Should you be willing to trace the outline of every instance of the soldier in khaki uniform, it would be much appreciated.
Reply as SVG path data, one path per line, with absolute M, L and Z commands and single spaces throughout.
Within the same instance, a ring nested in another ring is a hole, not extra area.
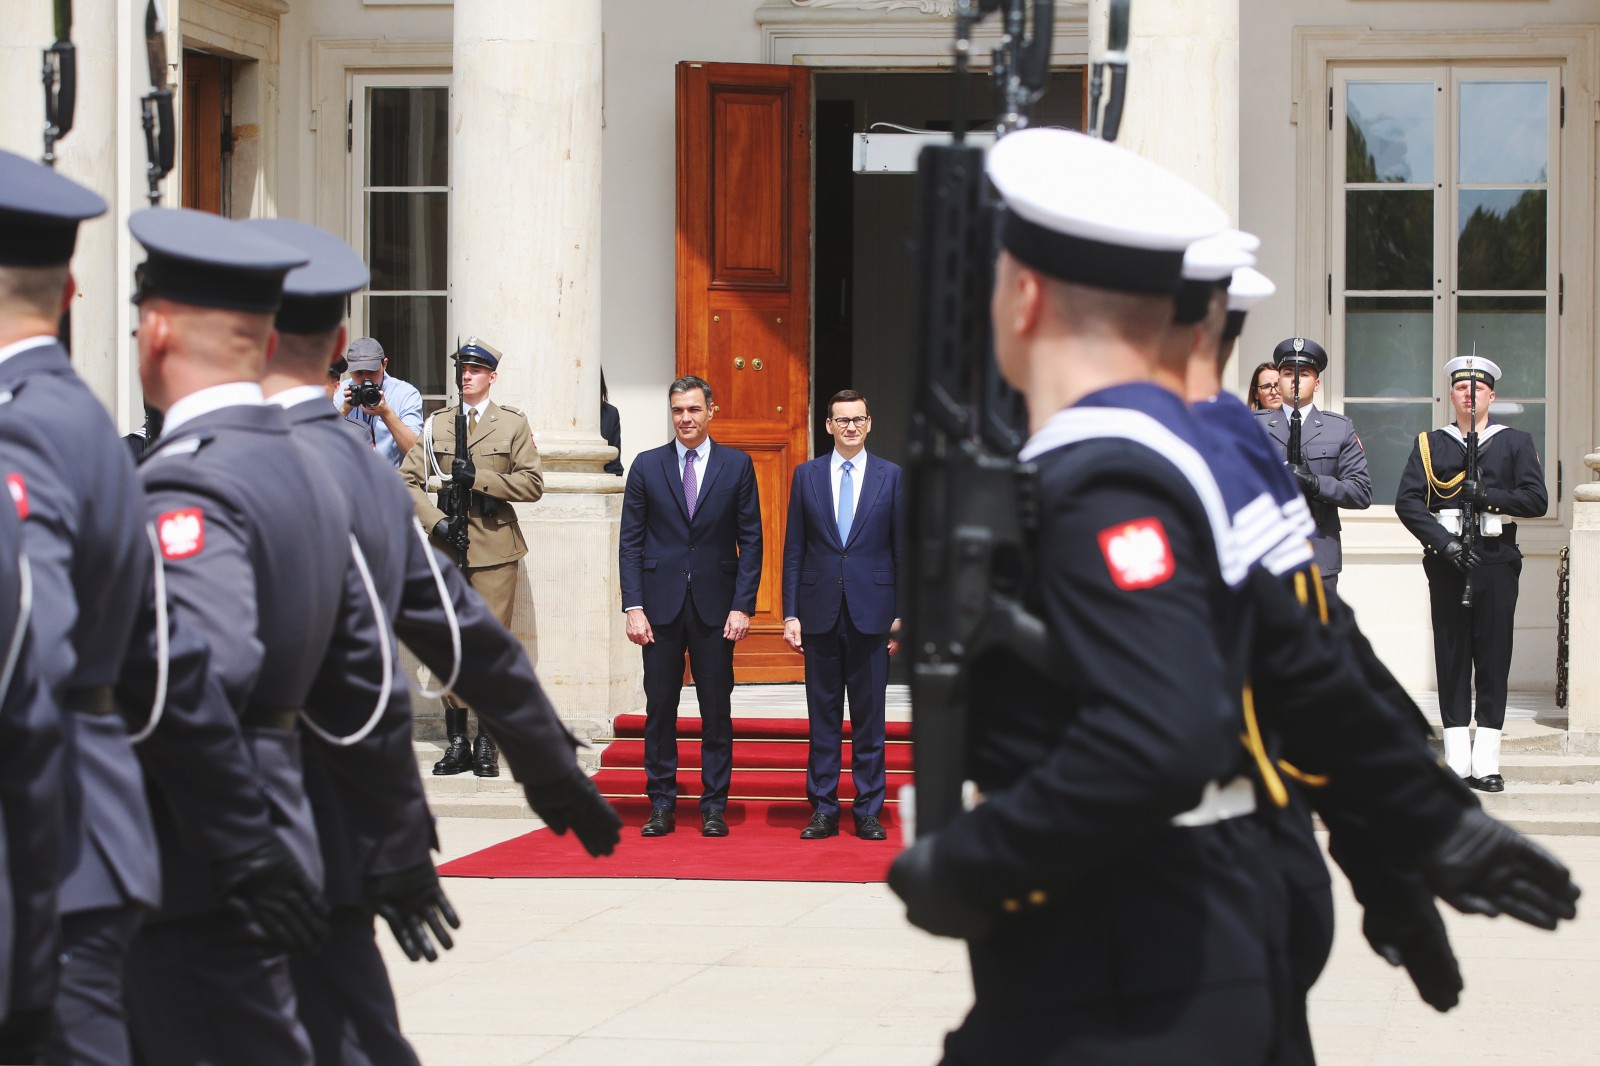
M 462 362 L 462 402 L 468 417 L 470 458 L 466 467 L 472 482 L 465 575 L 499 620 L 510 628 L 515 597 L 518 563 L 528 550 L 512 504 L 536 502 L 544 493 L 540 461 L 526 416 L 515 408 L 499 405 L 488 399 L 502 353 L 476 338 L 470 338 L 455 356 Z M 438 504 L 438 492 L 451 483 L 455 441 L 456 409 L 449 406 L 426 421 L 423 434 L 407 454 L 400 471 L 414 498 L 417 514 L 440 548 L 455 557 L 457 551 L 447 538 L 448 517 Z M 432 770 L 435 775 L 456 775 L 471 767 L 477 776 L 498 776 L 498 757 L 492 737 L 481 726 L 470 750 L 467 741 L 467 708 L 451 695 L 445 696 L 448 749 Z

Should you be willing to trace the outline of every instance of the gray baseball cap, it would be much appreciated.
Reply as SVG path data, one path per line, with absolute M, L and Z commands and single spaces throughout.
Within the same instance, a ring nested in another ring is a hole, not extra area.
M 375 371 L 379 369 L 385 356 L 381 345 L 375 338 L 365 337 L 352 341 L 348 347 L 345 356 L 350 371 Z

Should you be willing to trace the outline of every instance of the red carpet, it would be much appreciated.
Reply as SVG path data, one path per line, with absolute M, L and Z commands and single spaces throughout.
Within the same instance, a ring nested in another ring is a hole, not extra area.
M 730 880 L 881 882 L 901 844 L 894 802 L 899 786 L 911 782 L 910 724 L 890 722 L 887 731 L 888 800 L 880 817 L 890 836 L 885 842 L 862 841 L 854 836 L 849 801 L 854 794 L 848 742 L 844 747 L 840 785 L 841 829 L 839 837 L 805 842 L 797 836 L 812 814 L 804 795 L 808 726 L 804 719 L 734 719 L 734 766 L 726 815 L 731 836 L 715 839 L 701 837 L 697 800 L 700 793 L 699 719 L 683 718 L 679 726 L 679 796 L 676 833 L 664 838 L 641 839 L 637 830 L 651 813 L 644 792 L 642 715 L 622 715 L 614 723 L 615 737 L 603 752 L 595 782 L 622 815 L 626 828 L 616 853 L 603 860 L 591 859 L 574 839 L 540 829 L 441 866 L 441 875 L 464 877 L 631 877 Z

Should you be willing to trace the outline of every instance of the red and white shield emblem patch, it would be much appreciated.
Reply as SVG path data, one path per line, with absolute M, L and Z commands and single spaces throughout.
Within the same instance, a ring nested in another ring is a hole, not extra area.
M 204 546 L 204 531 L 203 512 L 198 508 L 188 508 L 161 514 L 157 520 L 157 531 L 164 558 L 171 560 L 178 560 L 190 557 L 198 553 Z
M 1098 540 L 1111 576 L 1118 587 L 1129 591 L 1149 588 L 1167 581 L 1175 571 L 1173 558 L 1164 528 L 1158 519 L 1150 517 L 1116 525 L 1100 532 Z
M 25 480 L 22 474 L 13 472 L 6 475 L 5 480 L 20 519 L 26 520 L 30 513 L 28 494 Z

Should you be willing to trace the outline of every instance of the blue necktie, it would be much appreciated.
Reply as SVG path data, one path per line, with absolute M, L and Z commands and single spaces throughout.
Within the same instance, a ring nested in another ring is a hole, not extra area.
M 841 544 L 848 543 L 853 518 L 854 504 L 854 494 L 851 461 L 845 460 L 842 465 L 837 510 L 837 519 L 838 531 Z

